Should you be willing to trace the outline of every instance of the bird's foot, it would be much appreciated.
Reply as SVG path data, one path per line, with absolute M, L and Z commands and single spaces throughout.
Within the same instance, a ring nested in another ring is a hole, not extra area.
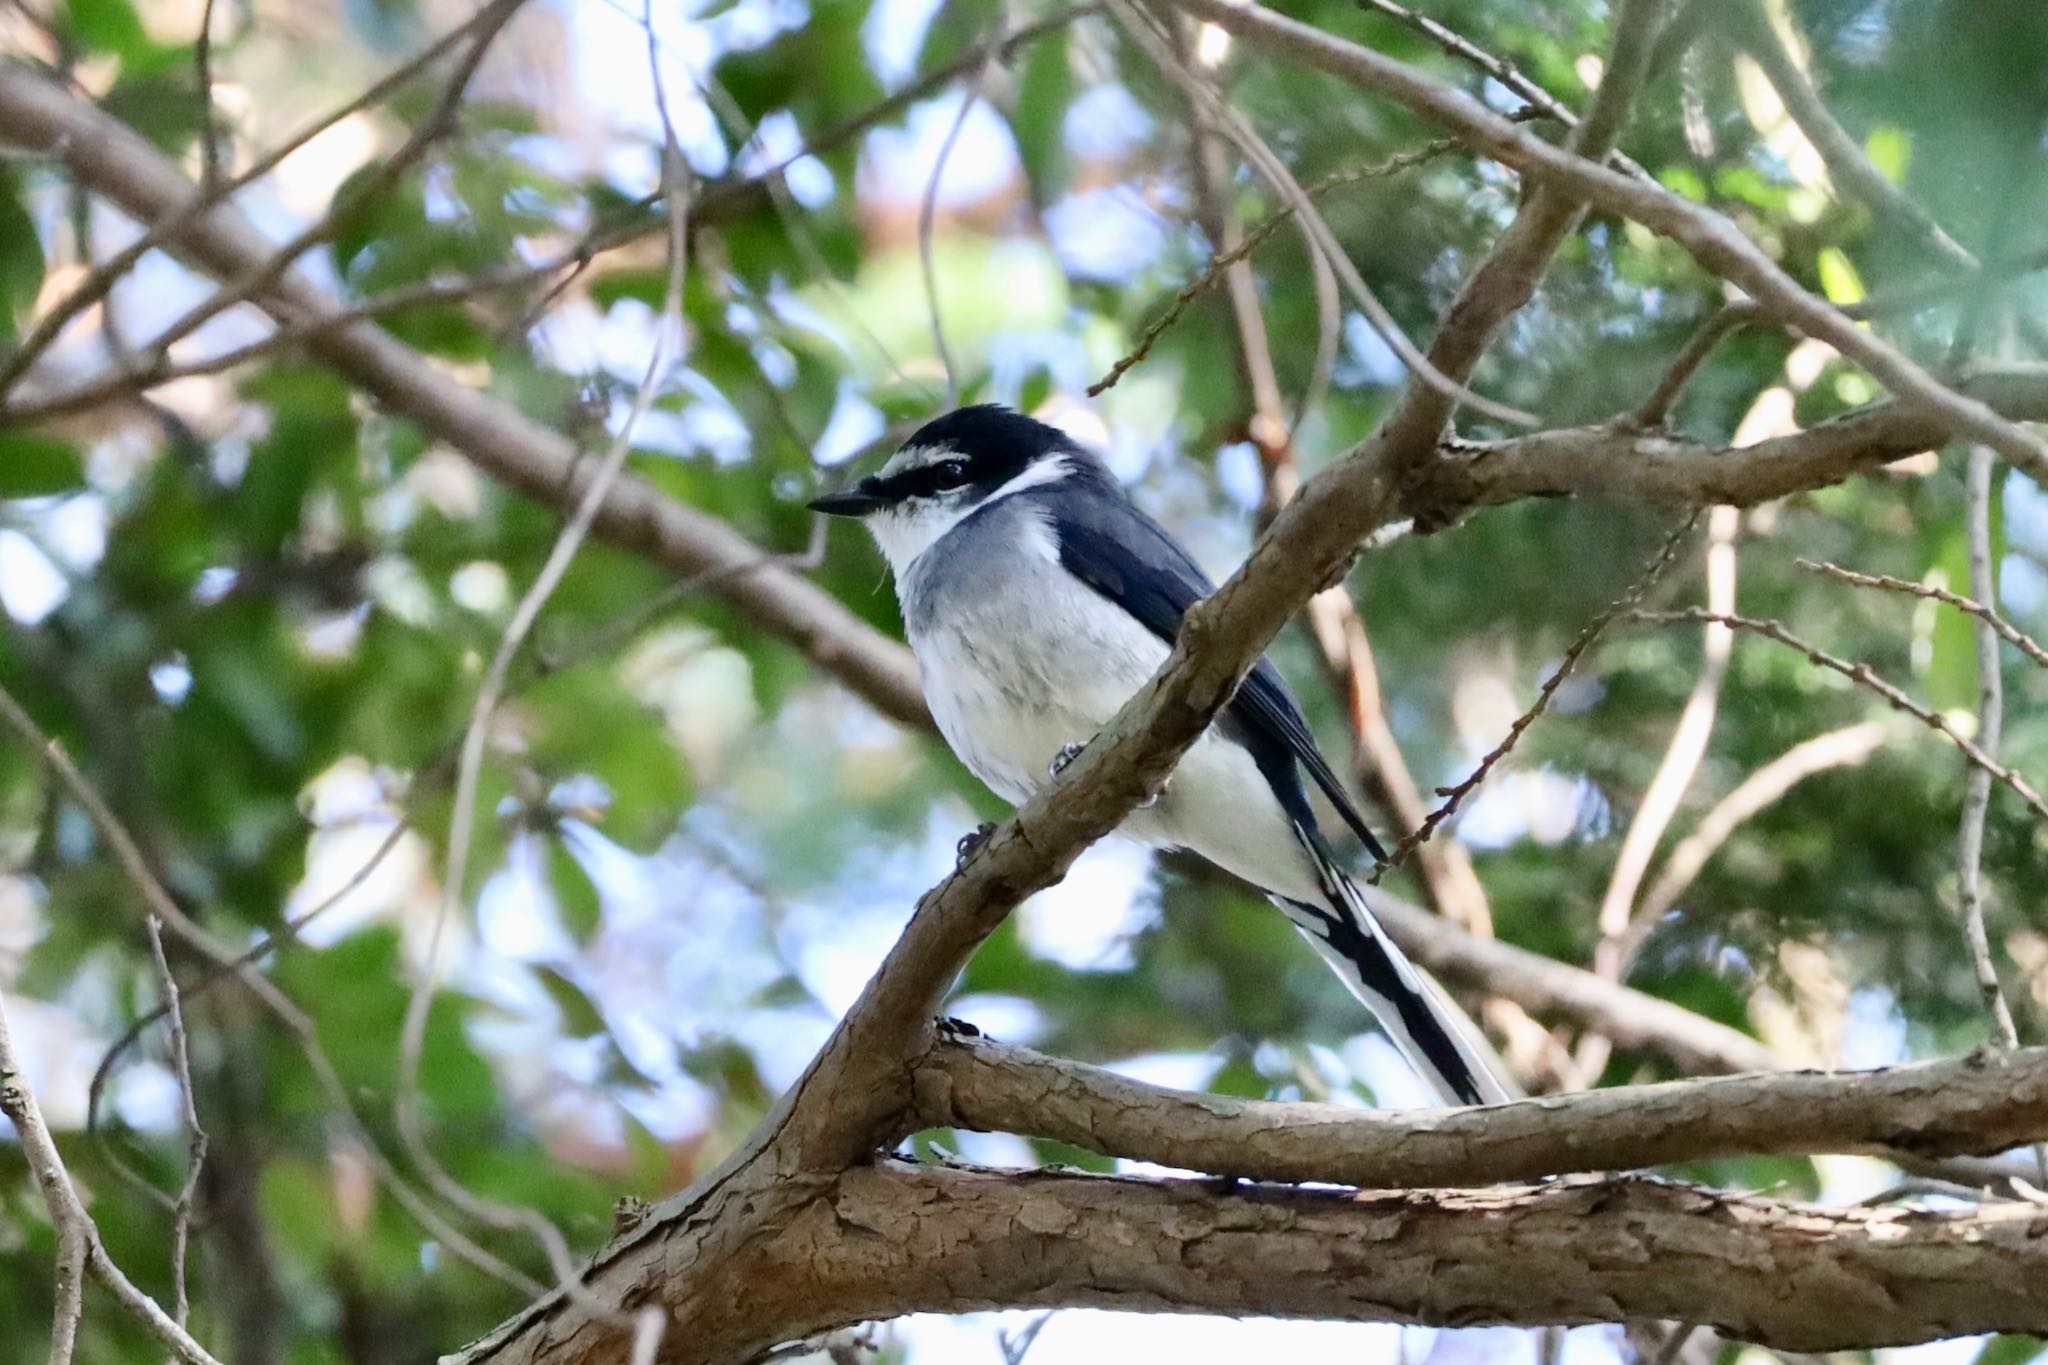
M 983 822 L 976 829 L 961 837 L 956 844 L 956 870 L 964 866 L 969 859 L 984 845 L 997 829 L 996 823 Z
M 1075 761 L 1087 746 L 1085 742 L 1065 744 L 1054 756 L 1048 768 L 1048 777 L 1056 778 Z M 1149 809 L 1156 804 L 1167 788 L 1162 784 L 1160 790 L 1149 795 L 1134 808 L 1140 810 Z

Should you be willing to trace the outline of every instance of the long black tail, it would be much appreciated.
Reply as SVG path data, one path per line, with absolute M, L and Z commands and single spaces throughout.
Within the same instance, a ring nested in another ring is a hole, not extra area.
M 1370 912 L 1362 893 L 1338 865 L 1319 833 L 1297 823 L 1295 832 L 1316 862 L 1327 906 L 1320 906 L 1279 897 L 1273 898 L 1353 992 L 1368 1006 L 1397 1047 L 1446 1104 L 1476 1105 L 1502 1102 L 1512 1098 L 1450 1006 L 1386 936 Z

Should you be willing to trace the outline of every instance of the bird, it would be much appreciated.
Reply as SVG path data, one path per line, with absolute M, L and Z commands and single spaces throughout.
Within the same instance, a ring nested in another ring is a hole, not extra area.
M 1001 405 L 980 404 L 957 409 L 924 424 L 873 474 L 808 504 L 812 511 L 862 521 L 888 563 L 927 704 L 941 734 L 964 765 L 999 796 L 1018 806 L 1047 784 L 1161 666 L 1189 608 L 1215 589 L 1188 551 L 1133 502 L 1103 463 L 1063 431 Z M 1261 657 L 1218 717 L 1181 759 L 1161 792 L 1128 816 L 1118 833 L 1148 845 L 1186 849 L 1257 887 L 1290 919 L 1374 1016 L 1417 1073 L 1446 1105 L 1477 1105 L 1509 1098 L 1463 1019 L 1387 937 L 1327 838 L 1308 794 L 1311 782 L 1376 859 L 1386 855 L 1312 737 L 1295 700 L 1271 660 Z

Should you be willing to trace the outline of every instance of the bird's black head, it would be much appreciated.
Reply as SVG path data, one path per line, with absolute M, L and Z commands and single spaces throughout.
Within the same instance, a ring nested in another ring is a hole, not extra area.
M 1089 458 L 1061 431 L 1000 405 L 988 404 L 961 408 L 924 425 L 875 473 L 845 491 L 814 500 L 809 507 L 826 514 L 862 518 L 898 573 L 960 521 L 995 498 L 1065 477 Z
M 958 409 L 924 425 L 872 476 L 862 479 L 848 491 L 816 499 L 809 506 L 826 514 L 859 517 L 924 499 L 956 506 L 975 504 L 996 492 L 1037 463 L 1079 453 L 1075 443 L 1059 430 L 1001 405 L 983 404 Z

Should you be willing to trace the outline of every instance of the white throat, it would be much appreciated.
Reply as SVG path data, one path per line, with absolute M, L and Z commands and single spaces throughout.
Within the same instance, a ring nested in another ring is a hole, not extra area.
M 1036 461 L 985 497 L 975 498 L 973 489 L 959 489 L 930 498 L 916 499 L 873 513 L 864 522 L 887 560 L 896 582 L 901 583 L 921 556 L 970 515 L 1018 492 L 1056 482 L 1072 472 L 1067 459 L 1057 457 Z

